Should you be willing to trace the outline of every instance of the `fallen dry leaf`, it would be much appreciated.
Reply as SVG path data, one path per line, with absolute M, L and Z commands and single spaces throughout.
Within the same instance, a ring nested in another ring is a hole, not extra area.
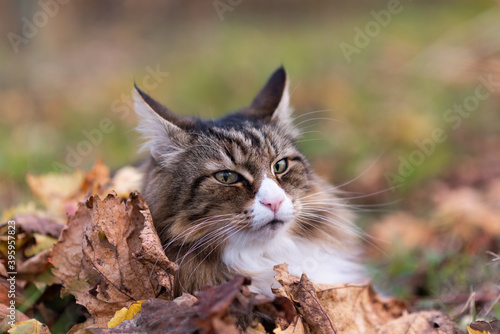
M 168 333 L 178 334 L 197 333 L 218 333 L 222 334 L 241 333 L 241 328 L 237 326 L 237 321 L 245 318 L 251 320 L 253 307 L 265 305 L 272 308 L 272 298 L 250 292 L 247 286 L 250 282 L 245 278 L 240 276 L 218 286 L 210 286 L 201 291 L 196 293 L 197 298 L 189 294 L 185 294 L 171 301 L 156 299 L 149 299 L 142 304 L 142 310 L 136 318 L 122 322 L 119 326 L 108 330 L 107 333 L 134 333 L 138 332 L 151 333 L 164 333 L 168 327 Z M 257 334 L 264 327 L 258 325 L 254 328 L 248 330 Z
M 136 333 L 138 331 L 151 334 L 160 333 L 164 333 L 167 327 L 170 333 L 175 334 L 195 333 L 196 329 L 194 322 L 196 315 L 193 305 L 196 301 L 196 297 L 186 294 L 171 301 L 160 299 L 150 299 L 141 304 L 141 311 L 137 317 L 128 321 L 125 321 L 116 327 L 102 332 L 108 333 Z
M 78 170 L 70 174 L 55 174 L 55 173 L 38 176 L 27 174 L 26 179 L 29 186 L 32 192 L 49 212 L 57 217 L 65 217 L 66 214 L 73 215 L 76 211 L 78 203 L 91 195 L 96 194 L 103 196 L 107 194 L 111 189 L 110 171 L 108 167 L 103 163 L 101 159 L 98 159 L 90 171 L 86 173 Z
M 196 321 L 196 326 L 204 333 L 209 333 L 213 331 L 217 333 L 239 333 L 235 324 L 236 320 L 235 316 L 250 314 L 255 304 L 257 294 L 252 294 L 245 285 L 250 285 L 250 280 L 240 276 L 218 286 L 207 286 L 204 290 L 194 293 L 199 299 L 196 305 L 196 311 L 199 317 Z M 268 302 L 273 299 L 267 299 L 262 302 Z
M 467 328 L 467 333 L 470 334 L 492 334 L 484 330 L 480 331 L 481 330 L 475 330 L 471 328 L 468 325 Z
M 84 232 L 89 228 L 92 222 L 91 215 L 91 211 L 86 208 L 85 203 L 80 203 L 78 209 L 74 215 L 69 217 L 66 227 L 62 231 L 57 243 L 53 246 L 51 262 L 55 268 L 53 272 L 63 283 L 61 294 L 65 296 L 71 293 L 73 294 L 81 289 L 88 288 L 88 284 L 85 280 L 86 274 L 81 268 L 83 259 L 82 246 Z
M 56 174 L 54 173 L 41 176 L 35 176 L 31 174 L 26 174 L 26 179 L 32 193 L 40 200 L 42 204 L 50 213 L 59 215 L 65 212 L 66 203 L 78 192 L 85 177 L 84 173 L 80 169 L 71 174 Z
M 327 309 L 325 307 L 319 298 L 315 287 L 305 274 L 303 274 L 299 282 L 291 289 L 290 297 L 295 304 L 298 311 L 302 316 L 304 321 L 309 327 L 312 333 L 321 333 L 330 334 L 338 333 L 337 327 Z
M 48 215 L 44 215 L 29 213 L 25 214 L 17 215 L 12 219 L 16 222 L 16 228 L 20 229 L 25 232 L 33 234 L 36 233 L 44 235 L 49 235 L 53 237 L 58 238 L 64 226 L 64 224 L 55 218 Z
M 38 253 L 34 256 L 29 258 L 18 265 L 17 270 L 17 277 L 31 281 L 33 281 L 40 274 L 52 266 L 49 262 L 49 258 L 52 252 L 48 249 Z
M 305 330 L 302 318 L 299 316 L 294 319 L 294 320 L 286 329 L 282 330 L 280 325 L 278 328 L 274 329 L 273 333 L 278 334 L 304 334 L 309 333 Z
M 123 308 L 120 310 L 116 311 L 114 316 L 113 317 L 107 324 L 108 328 L 112 328 L 117 326 L 121 323 L 126 320 L 134 319 L 141 310 L 141 304 L 146 300 L 141 300 L 131 305 L 127 308 Z
M 376 333 L 379 334 L 391 334 L 395 333 L 416 334 L 451 334 L 455 333 L 454 328 L 454 323 L 448 316 L 441 312 L 437 311 L 421 311 L 421 312 L 406 314 L 401 317 L 388 322 Z
M 11 311 L 5 304 L 9 305 L 9 300 L 4 304 L 0 304 L 0 332 L 5 334 L 6 330 L 11 326 L 7 322 L 14 320 L 9 317 L 11 315 L 10 311 Z M 15 320 L 18 321 L 26 321 L 31 319 L 18 310 L 15 310 Z M 7 296 L 7 294 L 4 295 Z
M 28 320 L 15 323 L 14 326 L 10 329 L 8 331 L 9 334 L 50 334 L 50 332 L 47 326 L 48 325 L 43 324 L 37 320 L 35 319 L 32 319 Z
M 86 197 L 90 195 L 96 194 L 100 196 L 104 196 L 110 189 L 110 172 L 109 168 L 103 163 L 102 159 L 98 159 L 90 171 L 86 173 L 82 183 L 79 190 L 80 195 L 76 195 L 77 198 L 82 197 Z M 124 195 L 128 197 L 128 193 Z
M 485 332 L 491 334 L 500 334 L 500 322 L 499 320 L 495 320 L 490 322 L 482 321 L 476 321 L 471 323 L 468 327 L 468 331 L 472 334 L 478 332 L 476 333 L 481 333 Z
M 329 287 L 324 286 L 320 287 L 316 287 L 318 298 L 328 311 L 328 314 L 336 325 L 340 333 L 358 333 L 369 332 L 379 328 L 387 322 L 402 315 L 408 306 L 402 301 L 392 298 L 383 298 L 374 291 L 371 285 L 355 285 L 343 284 Z
M 49 235 L 38 233 L 38 231 L 57 234 L 62 229 L 62 225 L 52 220 L 36 215 L 22 215 L 14 218 L 15 224 L 15 244 L 16 258 L 15 262 L 16 270 L 8 270 L 11 271 L 16 271 L 16 283 L 18 287 L 26 285 L 30 283 L 36 283 L 38 276 L 48 270 L 51 265 L 48 261 L 50 254 L 50 249 L 56 239 Z M 0 257 L 2 264 L 0 267 L 0 276 L 8 277 L 6 268 L 4 265 L 8 260 L 8 252 L 7 245 L 13 240 L 7 240 L 10 235 L 7 231 L 9 225 L 6 223 L 0 227 Z M 46 282 L 54 282 L 54 280 L 47 279 Z M 44 222 L 48 223 L 44 227 Z
M 275 296 L 274 300 L 268 302 L 264 301 L 260 302 L 254 307 L 254 311 L 263 314 L 267 316 L 275 321 L 275 326 L 278 326 L 282 329 L 288 329 L 288 327 L 294 325 L 297 321 L 296 310 L 292 302 L 289 298 L 282 296 Z M 269 330 L 271 328 L 266 328 Z
M 431 328 L 431 333 L 453 333 L 453 322 L 444 314 L 436 311 L 406 314 L 406 304 L 394 298 L 384 298 L 378 295 L 370 285 L 352 285 L 348 284 L 328 285 L 321 285 L 313 284 L 304 273 L 300 279 L 289 274 L 286 265 L 274 266 L 277 273 L 275 277 L 282 286 L 274 292 L 280 295 L 286 294 L 294 303 L 303 321 L 303 331 L 307 333 L 388 333 L 427 333 L 419 330 Z M 293 330 L 299 330 L 296 325 Z
M 33 236 L 35 240 L 35 244 L 28 246 L 24 251 L 25 256 L 30 257 L 34 256 L 44 251 L 51 249 L 53 245 L 57 242 L 57 238 L 52 237 L 47 235 L 38 233 L 34 233 Z
M 80 204 L 74 217 L 71 217 L 58 242 L 53 249 L 52 262 L 55 268 L 54 273 L 63 283 L 63 294 L 74 294 L 79 304 L 84 305 L 92 316 L 83 327 L 104 328 L 117 310 L 128 306 L 138 300 L 157 297 L 170 298 L 172 279 L 171 272 L 176 269 L 176 265 L 170 261 L 162 251 L 162 246 L 154 230 L 148 208 L 142 197 L 136 193 L 132 193 L 126 202 L 111 193 L 102 200 L 97 196 L 91 196 L 86 204 Z
M 0 221 L 4 222 L 9 220 L 16 216 L 21 215 L 28 214 L 32 214 L 36 212 L 36 207 L 35 203 L 30 201 L 31 202 L 19 204 L 15 206 L 5 209 L 2 211 L 2 215 Z
M 130 166 L 127 166 L 122 168 L 117 171 L 112 179 L 110 188 L 116 192 L 118 196 L 123 197 L 127 197 L 130 192 L 137 191 L 141 187 L 143 175 L 138 169 Z

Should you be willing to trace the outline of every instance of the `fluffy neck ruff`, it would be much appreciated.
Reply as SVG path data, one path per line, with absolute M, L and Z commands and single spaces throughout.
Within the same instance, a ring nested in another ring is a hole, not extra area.
M 255 292 L 259 292 L 272 296 L 271 288 L 277 288 L 281 285 L 274 278 L 275 273 L 273 268 L 276 264 L 287 263 L 290 274 L 300 277 L 304 272 L 314 282 L 320 284 L 351 283 L 361 283 L 365 278 L 362 266 L 358 264 L 352 256 L 348 255 L 345 251 L 331 246 L 321 240 L 311 241 L 297 235 L 293 235 L 289 229 L 284 228 L 277 236 L 268 242 L 264 243 L 241 236 L 231 239 L 223 252 L 222 260 L 232 271 L 252 277 L 251 289 Z

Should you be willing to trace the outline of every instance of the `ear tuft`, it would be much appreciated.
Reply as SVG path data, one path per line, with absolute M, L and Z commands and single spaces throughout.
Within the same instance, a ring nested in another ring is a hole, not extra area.
M 284 67 L 280 67 L 273 73 L 264 86 L 255 98 L 246 112 L 249 117 L 254 118 L 269 118 L 275 120 L 287 120 L 291 113 L 291 109 L 289 105 L 290 96 L 288 90 L 288 79 Z
M 195 123 L 190 119 L 176 115 L 142 91 L 134 84 L 133 96 L 134 98 L 134 107 L 139 120 L 138 131 L 141 135 L 144 141 L 141 151 L 149 151 L 154 159 L 158 160 L 168 154 L 179 150 L 183 143 L 187 141 L 187 130 Z

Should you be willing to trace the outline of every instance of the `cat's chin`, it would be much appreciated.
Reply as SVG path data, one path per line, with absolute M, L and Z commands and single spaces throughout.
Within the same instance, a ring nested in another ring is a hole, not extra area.
M 287 230 L 290 222 L 278 219 L 273 219 L 268 222 L 249 231 L 248 232 L 250 239 L 254 239 L 259 242 L 266 240 L 273 239 Z
M 285 222 L 281 220 L 275 219 L 274 219 L 263 226 L 259 228 L 261 229 L 275 231 L 276 231 L 281 228 L 285 225 Z

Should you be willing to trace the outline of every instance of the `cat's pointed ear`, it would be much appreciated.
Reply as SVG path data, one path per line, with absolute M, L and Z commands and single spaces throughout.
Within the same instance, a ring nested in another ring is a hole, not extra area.
M 141 134 L 145 142 L 141 150 L 149 150 L 152 156 L 156 159 L 178 150 L 182 145 L 188 141 L 189 133 L 195 126 L 195 122 L 189 118 L 180 116 L 175 114 L 142 91 L 134 84 L 133 97 L 134 95 L 134 107 L 139 119 L 139 124 L 137 129 Z
M 280 67 L 272 74 L 268 81 L 255 98 L 248 109 L 248 113 L 251 117 L 268 118 L 288 121 L 292 111 L 289 104 L 290 96 L 288 90 L 288 78 L 284 68 Z

